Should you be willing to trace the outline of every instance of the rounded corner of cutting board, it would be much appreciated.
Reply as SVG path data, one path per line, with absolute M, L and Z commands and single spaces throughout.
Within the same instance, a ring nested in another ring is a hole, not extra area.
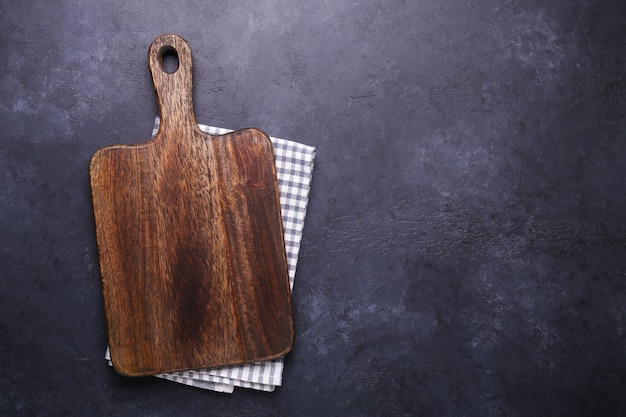
M 278 355 L 275 357 L 281 357 L 286 355 L 290 352 L 292 351 L 295 341 L 295 332 L 292 332 L 290 341 L 289 343 L 282 352 Z
M 276 353 L 270 355 L 262 360 L 271 360 L 283 357 L 284 356 L 291 352 L 294 346 L 295 342 L 295 329 L 293 325 L 293 317 L 294 316 L 290 315 L 291 323 L 292 323 L 289 329 L 289 333 L 285 340 L 284 345 L 276 349 Z
M 122 376 L 129 377 L 136 377 L 145 376 L 145 374 L 138 372 L 134 368 L 130 368 L 125 364 L 120 363 L 115 356 L 111 352 L 111 362 L 115 371 Z
M 246 127 L 221 136 L 231 137 L 230 138 L 236 137 L 249 139 L 252 138 L 265 142 L 268 147 L 273 150 L 273 144 L 271 140 L 270 136 L 261 129 L 256 127 Z
M 100 162 L 101 159 L 105 149 L 107 149 L 105 146 L 104 148 L 100 148 L 95 151 L 92 155 L 89 161 L 89 171 L 91 175 L 93 175 L 95 171 L 99 166 Z
M 261 137 L 261 139 L 265 141 L 272 151 L 273 153 L 273 144 L 268 134 L 266 133 L 262 130 L 258 128 L 251 128 L 254 132 L 256 134 Z
M 92 155 L 89 161 L 89 172 L 92 182 L 99 178 L 99 173 L 100 175 L 104 168 L 105 172 L 108 164 L 110 162 L 111 152 L 114 148 L 118 148 L 124 145 L 111 145 L 97 149 Z

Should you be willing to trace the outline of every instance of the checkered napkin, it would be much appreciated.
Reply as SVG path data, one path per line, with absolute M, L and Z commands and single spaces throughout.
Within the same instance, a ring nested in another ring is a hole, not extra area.
M 315 155 L 315 148 L 295 142 L 271 137 L 274 149 L 284 233 L 290 287 L 293 288 L 301 238 L 304 224 Z M 283 358 L 234 366 L 186 371 L 154 375 L 157 377 L 199 388 L 228 393 L 232 393 L 235 387 L 248 388 L 270 392 L 282 384 Z M 200 130 L 212 135 L 226 134 L 233 131 L 199 124 Z M 153 129 L 152 136 L 156 135 L 160 121 L 157 116 Z M 105 357 L 111 366 L 108 348 Z

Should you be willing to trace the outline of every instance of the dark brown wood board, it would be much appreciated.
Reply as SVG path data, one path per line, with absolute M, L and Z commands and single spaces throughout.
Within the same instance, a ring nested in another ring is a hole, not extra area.
M 111 359 L 116 370 L 123 375 L 135 376 L 264 360 L 284 355 L 291 349 L 294 337 L 292 309 L 273 150 L 270 139 L 258 129 L 246 129 L 219 136 L 207 135 L 198 129 L 193 109 L 192 92 L 192 55 L 187 42 L 175 35 L 163 35 L 154 40 L 149 50 L 149 63 L 161 116 L 160 130 L 152 140 L 138 145 L 115 145 L 100 149 L 93 156 L 89 167 Z M 163 54 L 174 52 L 178 58 L 178 68 L 170 74 L 163 66 Z

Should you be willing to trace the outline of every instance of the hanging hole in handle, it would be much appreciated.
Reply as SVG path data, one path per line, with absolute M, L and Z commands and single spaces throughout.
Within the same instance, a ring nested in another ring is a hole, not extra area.
M 161 63 L 161 67 L 163 71 L 169 74 L 173 74 L 178 70 L 179 66 L 179 60 L 177 52 L 173 47 L 169 46 L 165 46 L 160 50 L 159 54 Z

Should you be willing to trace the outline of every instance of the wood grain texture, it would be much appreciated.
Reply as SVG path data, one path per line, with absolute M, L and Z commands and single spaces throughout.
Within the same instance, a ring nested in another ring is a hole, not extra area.
M 110 350 L 115 369 L 122 374 L 132 376 L 256 361 L 282 356 L 291 349 L 294 337 L 291 301 L 272 143 L 264 133 L 255 129 L 247 129 L 220 136 L 209 136 L 197 128 L 192 101 L 192 61 L 190 47 L 181 37 L 164 34 L 153 42 L 149 51 L 149 62 L 161 115 L 160 130 L 152 141 L 137 145 L 115 145 L 98 150 L 91 159 L 90 174 Z M 162 55 L 172 49 L 178 54 L 179 67 L 173 74 L 162 69 Z

